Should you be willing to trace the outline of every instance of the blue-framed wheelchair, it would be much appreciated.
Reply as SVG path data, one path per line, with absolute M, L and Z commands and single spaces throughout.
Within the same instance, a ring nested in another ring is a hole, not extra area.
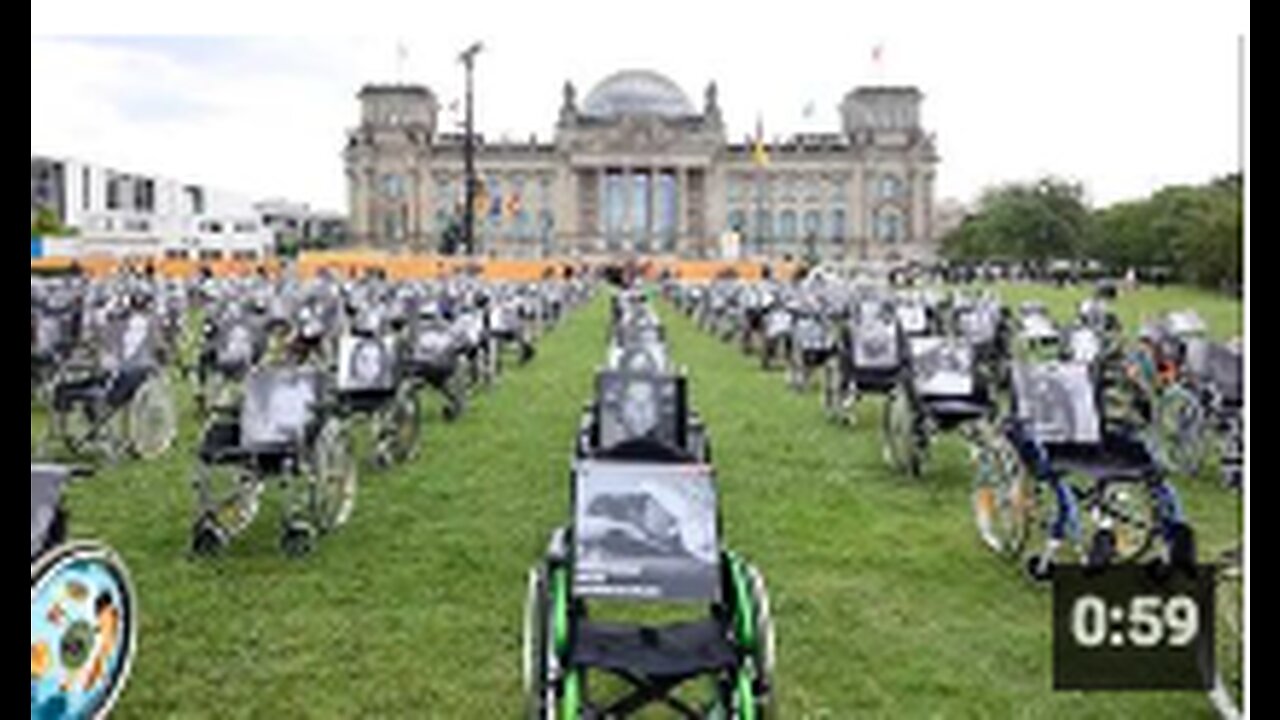
M 1161 561 L 1186 567 L 1195 561 L 1194 536 L 1176 492 L 1147 441 L 1136 429 L 1107 419 L 1099 410 L 1099 393 L 1087 364 L 1051 361 L 1042 363 L 1016 363 L 1013 369 L 1014 393 L 1013 413 L 1002 423 L 1003 437 L 1020 462 L 1005 465 L 992 481 L 996 494 L 1006 494 L 1010 485 L 1034 482 L 1033 501 L 1001 508 L 1000 513 L 1021 514 L 1024 520 L 1038 519 L 1044 526 L 1045 539 L 1042 549 L 1025 557 L 1025 569 L 1032 580 L 1048 581 L 1062 553 L 1072 551 L 1091 566 L 1145 559 L 1153 546 L 1159 546 Z M 1016 558 L 1021 541 L 1010 536 L 1003 547 L 1007 556 Z M 1030 530 L 1034 521 L 1007 525 Z

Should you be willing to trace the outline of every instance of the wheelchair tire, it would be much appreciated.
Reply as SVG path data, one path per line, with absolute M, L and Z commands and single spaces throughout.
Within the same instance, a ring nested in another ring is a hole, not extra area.
M 755 632 L 756 646 L 752 655 L 755 673 L 752 689 L 753 700 L 755 705 L 755 719 L 768 720 L 775 717 L 775 702 L 774 683 L 776 660 L 776 648 L 773 622 L 767 589 L 762 575 L 754 565 L 742 562 L 750 585 L 751 598 L 755 615 Z
M 1211 680 L 1210 699 L 1215 709 L 1223 720 L 1237 720 L 1244 716 L 1243 693 L 1243 569 L 1239 555 L 1232 558 L 1225 557 L 1219 560 L 1215 580 L 1215 675 Z
M 330 417 L 324 423 L 312 449 L 308 481 L 310 485 L 310 513 L 312 521 L 319 530 L 326 532 L 333 530 L 346 523 L 354 509 L 358 487 L 357 469 L 348 430 L 342 421 L 335 417 Z
M 1034 509 L 1034 489 L 1017 453 L 1000 433 L 990 428 L 984 428 L 978 438 L 978 445 L 972 449 L 976 456 L 976 474 L 971 495 L 971 503 L 975 525 L 982 542 L 997 555 L 1011 560 L 1017 558 L 1023 550 L 1033 521 Z
M 379 441 L 388 464 L 399 464 L 411 460 L 417 453 L 420 437 L 421 423 L 419 402 L 415 388 L 410 383 L 402 383 L 398 389 L 394 398 L 385 410 L 380 422 L 380 436 Z
M 1204 408 L 1198 398 L 1187 388 L 1179 383 L 1162 391 L 1157 399 L 1154 419 L 1163 461 L 1167 469 L 1182 476 L 1192 477 L 1198 474 L 1206 454 L 1207 434 Z
M 547 628 L 549 613 L 548 591 L 545 564 L 541 564 L 529 570 L 523 633 L 523 652 L 522 656 L 523 684 L 526 701 L 526 715 L 532 720 L 554 717 L 556 706 L 556 698 L 549 674 L 551 659 Z
M 251 470 L 232 464 L 207 464 L 202 462 L 197 467 L 195 481 L 198 505 L 195 542 L 202 528 L 215 528 L 223 545 L 245 531 L 258 514 L 263 485 L 259 477 Z
M 299 558 L 308 554 L 314 549 L 316 532 L 309 524 L 296 521 L 288 521 L 283 528 L 280 540 L 281 549 L 288 557 Z
M 1097 523 L 1094 509 L 1106 517 L 1113 535 L 1113 560 L 1120 563 L 1134 561 L 1143 557 L 1150 548 L 1160 528 L 1156 505 L 1150 490 L 1144 482 L 1103 482 L 1095 499 L 1095 507 L 1088 508 L 1087 514 L 1091 522 Z M 1094 527 L 1095 534 L 1101 527 Z
M 908 391 L 902 384 L 893 388 L 886 397 L 883 413 L 883 452 L 886 462 L 895 470 L 913 478 L 921 475 L 922 453 L 916 431 L 917 415 Z
M 155 459 L 164 454 L 172 444 L 177 434 L 176 412 L 173 398 L 164 370 L 160 369 L 152 373 L 135 392 L 127 407 L 128 446 L 132 453 L 145 460 Z

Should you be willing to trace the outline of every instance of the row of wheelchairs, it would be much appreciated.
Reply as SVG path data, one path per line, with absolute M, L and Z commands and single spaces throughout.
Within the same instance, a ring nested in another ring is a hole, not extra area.
M 569 477 L 570 521 L 553 532 L 544 555 L 529 572 L 524 633 L 524 677 L 530 718 L 617 718 L 641 716 L 659 706 L 671 715 L 689 718 L 765 718 L 773 716 L 774 638 L 767 592 L 760 571 L 722 543 L 722 530 L 709 437 L 704 423 L 689 404 L 687 375 L 672 364 L 661 325 L 642 293 L 626 290 L 614 296 L 605 366 L 596 373 L 594 399 L 585 407 L 574 443 Z
M 343 287 L 324 279 L 310 284 L 277 284 L 261 279 L 192 288 L 193 325 L 201 330 L 186 367 L 195 378 L 198 413 L 202 424 L 193 481 L 198 503 L 191 544 L 197 553 L 214 553 L 246 529 L 257 513 L 261 491 L 276 480 L 287 495 L 280 544 L 290 555 L 310 551 L 316 537 L 343 524 L 352 512 L 358 482 L 354 437 L 357 421 L 369 421 L 375 462 L 386 465 L 408 461 L 420 446 L 419 389 L 430 384 L 446 396 L 445 415 L 450 420 L 462 412 L 467 364 L 476 386 L 487 386 L 498 373 L 504 347 L 515 346 L 522 362 L 533 357 L 528 318 L 520 314 L 529 293 L 517 287 L 488 287 L 472 282 L 425 288 L 370 279 Z M 159 456 L 173 442 L 177 424 L 157 320 L 146 288 L 130 287 L 121 311 L 108 314 L 100 333 L 75 333 L 98 308 L 82 285 L 78 298 L 72 288 L 58 288 L 71 296 L 56 346 L 71 346 L 49 381 L 49 416 L 41 454 L 57 439 L 77 456 L 96 448 L 113 458 L 130 451 L 146 460 Z M 586 288 L 577 283 L 566 292 L 550 293 L 552 313 L 535 319 L 539 332 L 557 319 L 568 303 L 582 303 Z M 77 367 L 70 358 L 88 356 L 89 361 Z M 33 316 L 47 307 L 33 302 Z
M 931 447 L 946 433 L 963 438 L 972 464 L 971 512 L 980 541 L 997 555 L 1019 563 L 1031 580 L 1048 581 L 1062 561 L 1076 560 L 1090 566 L 1151 560 L 1156 568 L 1187 567 L 1197 562 L 1195 536 L 1171 478 L 1197 476 L 1214 438 L 1224 485 L 1237 492 L 1243 483 L 1243 351 L 1238 342 L 1209 342 L 1203 322 L 1191 311 L 1175 312 L 1144 324 L 1135 342 L 1126 343 L 1109 302 L 1115 295 L 1105 286 L 1079 306 L 1076 319 L 1064 326 L 1055 322 L 1040 302 L 1006 309 L 989 296 L 941 298 L 927 293 L 817 288 L 798 291 L 776 285 L 753 294 L 766 299 L 757 306 L 731 300 L 742 288 L 721 287 L 719 303 L 712 300 L 716 288 L 669 286 L 665 291 L 678 308 L 709 329 L 755 353 L 765 368 L 778 355 L 788 363 L 788 385 L 801 391 L 812 374 L 822 371 L 824 408 L 829 418 L 853 425 L 861 397 L 881 395 L 880 442 L 887 463 L 903 476 L 918 476 L 927 469 Z M 1224 717 L 1239 717 L 1242 547 L 1213 560 L 1218 569 L 1220 661 L 1210 697 Z
M 743 346 L 768 359 L 776 346 L 789 361 L 791 385 L 800 389 L 811 374 L 822 371 L 824 407 L 830 417 L 851 422 L 861 396 L 883 395 L 881 424 L 883 454 L 891 466 L 910 477 L 922 473 L 936 435 L 954 432 L 967 440 L 975 466 L 974 515 L 982 539 L 1001 554 L 1018 555 L 1031 528 L 1035 493 L 1047 488 L 1053 505 L 1045 548 L 1026 560 L 1031 576 L 1046 579 L 1063 544 L 1082 545 L 1081 515 L 1094 525 L 1086 555 L 1095 562 L 1140 557 L 1159 537 L 1168 542 L 1167 553 L 1189 559 L 1186 524 L 1168 475 L 1186 471 L 1183 461 L 1207 429 L 1185 422 L 1186 415 L 1209 417 L 1225 431 L 1222 463 L 1226 477 L 1238 477 L 1241 458 L 1241 353 L 1228 344 L 1210 343 L 1185 331 L 1197 326 L 1186 313 L 1175 313 L 1141 334 L 1143 339 L 1127 355 L 1120 342 L 1118 321 L 1106 308 L 1106 293 L 1083 304 L 1075 323 L 1058 328 L 1040 305 L 1029 302 L 1012 313 L 989 296 L 957 297 L 943 303 L 922 293 L 846 290 L 844 297 L 825 288 L 791 289 L 776 285 L 754 290 L 760 302 L 753 322 L 750 302 L 737 302 Z M 679 307 L 693 315 L 712 306 L 713 287 L 667 289 Z M 1131 378 L 1144 362 L 1163 368 L 1175 362 L 1181 371 L 1161 371 L 1166 387 L 1151 390 Z M 1069 484 L 1064 477 L 1091 476 L 1092 482 Z M 1175 413 L 1170 399 L 1189 397 L 1201 405 L 1181 401 Z M 733 302 L 721 301 L 722 311 L 732 312 Z

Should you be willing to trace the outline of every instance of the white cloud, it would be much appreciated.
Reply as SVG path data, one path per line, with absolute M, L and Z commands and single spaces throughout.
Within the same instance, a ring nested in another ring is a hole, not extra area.
M 33 33 L 45 27 L 63 32 L 279 32 L 282 36 L 215 40 L 192 38 L 200 53 L 174 52 L 180 43 L 84 43 L 71 38 L 32 38 L 32 151 L 77 156 L 200 181 L 255 195 L 281 195 L 332 208 L 345 207 L 340 152 L 345 131 L 359 115 L 354 94 L 364 82 L 397 80 L 396 43 L 404 40 L 410 53 L 400 78 L 430 85 L 445 105 L 462 95 L 462 73 L 455 54 L 477 37 L 486 43 L 476 74 L 477 123 L 485 135 L 550 135 L 566 78 L 576 83 L 580 100 L 592 84 L 620 67 L 652 67 L 679 82 L 698 106 L 707 81 L 717 80 L 731 140 L 753 131 L 757 114 L 763 114 L 767 134 L 839 127 L 835 107 L 845 92 L 864 81 L 911 82 L 926 92 L 923 120 L 939 139 L 939 195 L 970 199 L 986 184 L 1050 172 L 1084 181 L 1097 202 L 1137 196 L 1165 183 L 1200 181 L 1236 167 L 1236 35 L 1247 30 L 1246 6 L 1217 3 L 1072 3 L 1045 10 L 1042 4 L 895 3 L 884 7 L 797 1 L 756 8 L 660 1 L 604 7 L 596 3 L 487 3 L 449 9 L 374 1 L 339 8 L 224 2 L 217 10 L 144 2 L 146 13 L 129 15 L 117 4 L 51 2 L 33 5 Z M 871 47 L 884 46 L 883 67 L 872 66 Z M 802 109 L 812 101 L 817 112 L 807 120 Z M 152 120 L 138 122 L 135 115 L 150 108 Z

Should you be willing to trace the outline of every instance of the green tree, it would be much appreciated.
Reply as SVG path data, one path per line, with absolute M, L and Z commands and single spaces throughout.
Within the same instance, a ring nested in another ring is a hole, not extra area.
M 39 206 L 31 225 L 31 234 L 39 236 L 67 236 L 76 234 L 76 228 L 64 226 L 52 209 L 45 206 Z

